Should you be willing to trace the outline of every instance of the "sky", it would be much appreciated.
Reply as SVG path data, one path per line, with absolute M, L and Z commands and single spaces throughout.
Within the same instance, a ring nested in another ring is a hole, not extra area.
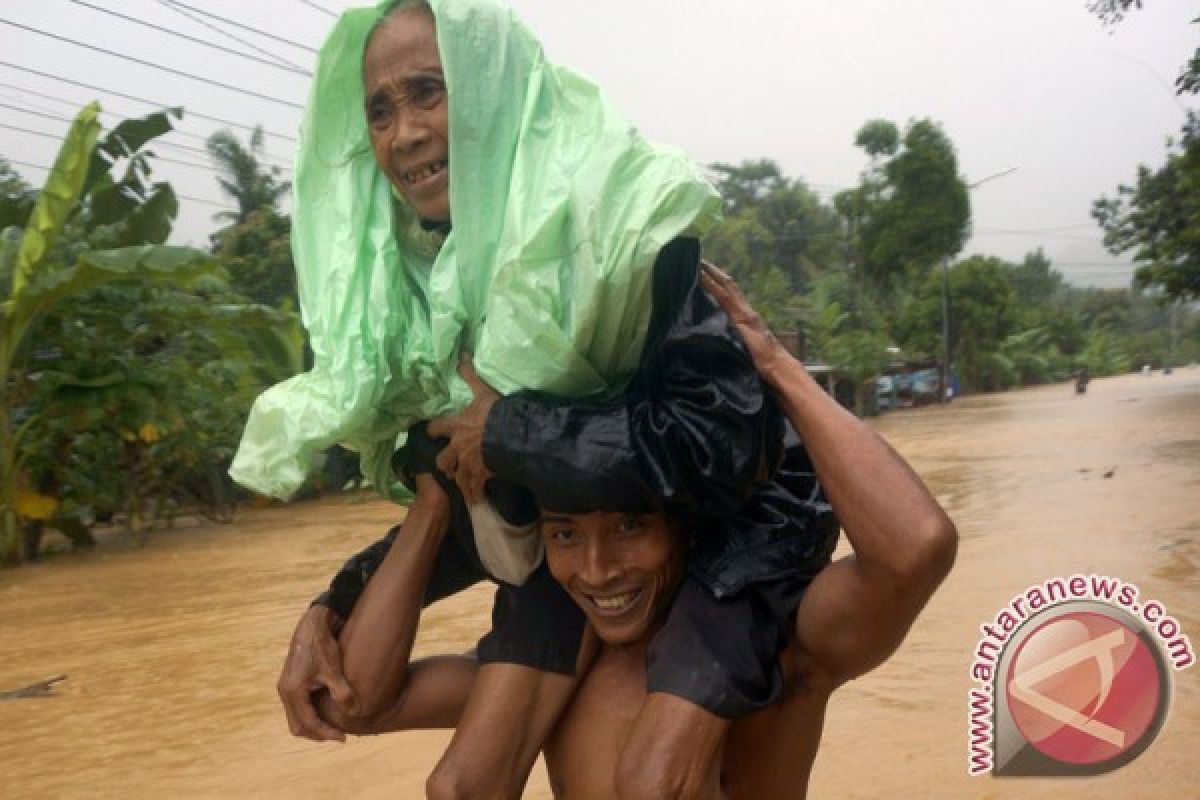
M 608 0 L 600 4 L 558 0 L 513 0 L 510 4 L 542 41 L 550 60 L 576 68 L 600 84 L 629 118 L 651 138 L 680 147 L 700 164 L 770 158 L 825 197 L 856 184 L 867 160 L 852 141 L 866 120 L 884 117 L 900 124 L 926 116 L 940 123 L 957 148 L 961 175 L 973 188 L 973 235 L 961 255 L 986 254 L 1017 261 L 1039 246 L 1071 283 L 1081 286 L 1126 286 L 1132 272 L 1130 257 L 1108 255 L 1089 211 L 1094 200 L 1135 179 L 1138 164 L 1161 165 L 1168 138 L 1177 134 L 1196 97 L 1175 97 L 1172 81 L 1200 42 L 1196 4 L 1179 0 L 1147 0 L 1146 7 L 1110 29 L 1086 11 L 1086 0 L 789 0 L 693 0 Z M 355 4 L 331 0 L 59 0 L 0 0 L 0 151 L 33 185 L 40 185 L 71 115 L 94 98 L 116 119 L 148 112 L 156 106 L 114 95 L 112 91 L 267 130 L 267 158 L 290 174 L 293 146 L 316 54 L 338 11 Z M 215 213 L 226 207 L 202 139 L 226 125 L 189 114 L 155 149 L 161 158 L 157 168 L 182 197 L 173 241 L 207 247 Z M 253 55 L 267 64 L 178 38 L 137 20 Z M 39 34 L 30 28 L 175 70 L 179 75 Z M 229 25 L 229 21 L 263 31 L 300 47 Z M 226 84 L 221 88 L 186 75 Z

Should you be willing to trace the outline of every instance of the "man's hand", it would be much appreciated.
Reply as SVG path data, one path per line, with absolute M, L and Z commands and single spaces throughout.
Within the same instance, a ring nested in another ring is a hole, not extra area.
M 758 372 L 771 385 L 776 385 L 779 365 L 790 356 L 760 316 L 749 303 L 732 277 L 711 263 L 702 261 L 701 284 L 729 316 L 748 349 Z
M 427 427 L 431 436 L 449 438 L 450 442 L 439 455 L 436 462 L 439 469 L 456 482 L 469 505 L 479 502 L 484 498 L 484 484 L 493 474 L 484 463 L 483 450 L 483 439 L 488 416 L 499 395 L 477 375 L 468 356 L 464 355 L 459 371 L 472 390 L 474 398 L 471 404 L 458 414 L 433 420 Z
M 335 634 L 335 628 L 340 626 L 340 620 L 332 610 L 320 605 L 313 605 L 304 613 L 295 630 L 277 687 L 287 718 L 289 729 L 293 735 L 318 741 L 345 741 L 345 733 L 322 720 L 314 705 L 313 692 L 326 689 L 335 703 L 352 715 L 358 713 L 357 700 L 342 671 L 341 653 Z

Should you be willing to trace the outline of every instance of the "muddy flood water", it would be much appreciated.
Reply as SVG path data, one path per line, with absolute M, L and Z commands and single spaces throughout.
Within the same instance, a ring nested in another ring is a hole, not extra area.
M 293 623 L 343 558 L 379 536 L 402 512 L 366 496 L 352 496 L 241 513 L 233 526 L 195 525 L 153 535 L 144 549 L 115 538 L 89 554 L 52 556 L 33 566 L 0 572 L 0 691 L 65 672 L 68 677 L 54 697 L 0 702 L 0 798 L 417 798 L 448 734 L 418 732 L 321 745 L 290 738 L 273 688 Z M 957 567 L 898 652 L 886 665 L 835 693 L 810 789 L 812 798 L 1200 798 L 1200 667 L 1175 673 L 1172 705 L 1159 738 L 1138 760 L 1111 774 L 1097 778 L 1000 780 L 967 776 L 967 702 L 969 667 L 981 626 L 1024 588 L 1052 577 L 1094 573 L 1122 578 L 1160 602 L 1200 647 L 1200 370 L 1096 380 L 1082 398 L 1063 385 L 960 400 L 948 407 L 893 413 L 873 423 L 927 480 L 957 522 L 962 538 Z M 485 631 L 491 591 L 479 586 L 427 611 L 417 648 L 420 654 L 466 649 Z M 525 796 L 550 797 L 539 767 Z

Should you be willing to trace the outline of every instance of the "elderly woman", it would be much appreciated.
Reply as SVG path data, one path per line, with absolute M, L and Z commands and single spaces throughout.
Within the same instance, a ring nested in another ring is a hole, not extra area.
M 583 615 L 548 575 L 523 486 L 562 509 L 670 509 L 704 521 L 675 604 L 648 650 L 648 695 L 617 777 L 623 794 L 661 796 L 706 773 L 729 721 L 771 702 L 781 686 L 776 661 L 798 593 L 825 560 L 836 524 L 796 440 L 785 448 L 781 419 L 725 315 L 698 284 L 696 231 L 711 219 L 718 204 L 714 193 L 682 155 L 645 142 L 588 81 L 545 61 L 535 39 L 504 10 L 478 0 L 385 3 L 344 15 L 323 48 L 297 160 L 294 248 L 304 315 L 315 357 L 314 369 L 266 392 L 255 405 L 232 474 L 248 486 L 285 497 L 299 484 L 314 453 L 337 440 L 353 444 L 379 489 L 404 494 L 395 478 L 434 474 L 456 497 L 451 519 L 416 496 L 404 529 L 351 561 L 321 603 L 302 618 L 279 685 L 294 733 L 322 738 L 338 735 L 316 717 L 310 692 L 324 687 L 368 716 L 394 690 L 359 668 L 358 647 L 403 651 L 416 619 L 363 633 L 352 611 L 359 600 L 375 609 L 390 602 L 366 580 L 376 568 L 424 585 L 426 604 L 488 577 L 499 583 L 492 631 L 479 643 L 479 668 L 450 749 L 430 783 L 431 794 L 518 795 L 538 750 L 587 665 Z M 591 598 L 614 616 L 636 610 L 644 598 L 617 593 Z M 331 634 L 347 616 L 345 678 Z M 470 351 L 477 374 L 457 371 L 461 353 Z M 783 458 L 790 481 L 765 483 Z M 451 437 L 442 451 L 429 432 Z

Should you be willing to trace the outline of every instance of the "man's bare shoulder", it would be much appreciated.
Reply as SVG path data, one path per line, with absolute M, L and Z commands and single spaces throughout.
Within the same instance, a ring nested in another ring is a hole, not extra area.
M 721 786 L 730 798 L 751 797 L 803 798 L 819 743 L 827 702 L 835 683 L 793 647 L 780 655 L 786 686 L 779 703 L 735 722 L 731 729 L 723 751 Z M 617 760 L 646 696 L 645 653 L 604 647 L 545 748 L 546 762 L 555 796 L 572 800 L 613 797 Z
M 783 695 L 777 703 L 735 722 L 726 741 L 722 765 L 722 786 L 730 798 L 752 798 L 765 797 L 801 800 L 805 797 L 812 766 L 819 747 L 828 700 L 836 685 L 835 681 L 793 645 L 779 657 L 785 680 Z
M 550 781 L 556 797 L 569 799 L 610 798 L 615 796 L 614 779 L 618 758 L 639 711 L 646 698 L 645 650 L 634 652 L 627 648 L 603 647 L 545 747 L 545 755 Z

